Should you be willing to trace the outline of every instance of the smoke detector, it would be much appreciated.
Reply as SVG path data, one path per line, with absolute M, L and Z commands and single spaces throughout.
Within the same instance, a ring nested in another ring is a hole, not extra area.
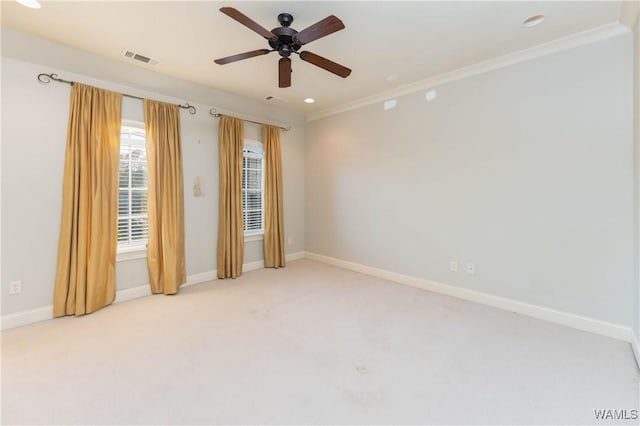
M 131 50 L 126 50 L 122 52 L 122 56 L 126 58 L 144 63 L 149 65 L 156 66 L 160 63 L 156 60 L 144 55 L 135 52 Z

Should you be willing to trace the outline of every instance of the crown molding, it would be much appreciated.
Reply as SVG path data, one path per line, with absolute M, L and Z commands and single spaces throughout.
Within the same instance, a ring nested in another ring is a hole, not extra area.
M 622 0 L 620 6 L 619 17 L 618 19 L 620 23 L 626 26 L 633 31 L 640 15 L 640 0 Z
M 410 84 L 403 85 L 395 89 L 383 92 L 354 101 L 312 113 L 307 116 L 308 122 L 353 110 L 401 96 L 447 83 L 481 74 L 544 56 L 629 33 L 629 27 L 616 22 L 548 42 L 529 48 L 481 62 Z

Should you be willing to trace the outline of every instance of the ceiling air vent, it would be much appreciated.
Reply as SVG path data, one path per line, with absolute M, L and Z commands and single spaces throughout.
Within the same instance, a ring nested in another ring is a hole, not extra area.
M 135 52 L 131 50 L 126 50 L 123 52 L 123 56 L 129 59 L 135 60 L 140 62 L 154 66 L 155 66 L 159 63 L 158 61 L 143 55 Z
M 272 102 L 276 102 L 283 103 L 287 102 L 286 100 L 272 95 L 269 95 L 265 97 L 266 100 Z

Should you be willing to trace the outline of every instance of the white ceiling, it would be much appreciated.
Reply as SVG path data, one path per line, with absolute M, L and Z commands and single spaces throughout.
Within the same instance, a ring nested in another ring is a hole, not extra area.
M 2 1 L 2 25 L 60 43 L 118 60 L 137 64 L 161 73 L 262 101 L 268 94 L 287 100 L 281 106 L 308 114 L 354 101 L 473 64 L 617 21 L 621 5 L 621 1 L 585 2 L 404 2 L 388 1 L 366 2 L 344 1 L 339 2 L 309 1 L 283 2 L 216 2 L 154 1 L 132 2 L 47 2 L 38 10 L 28 9 L 12 1 Z M 346 29 L 310 43 L 303 48 L 351 68 L 353 72 L 346 80 L 293 57 L 292 87 L 280 89 L 277 82 L 277 54 L 273 53 L 222 66 L 214 64 L 213 59 L 269 46 L 262 37 L 218 11 L 221 6 L 233 6 L 269 30 L 278 26 L 276 18 L 281 11 L 294 15 L 292 27 L 299 31 L 333 13 L 346 24 Z M 137 63 L 122 57 L 123 49 L 130 49 L 160 61 L 156 67 Z M 521 21 L 535 14 L 546 14 L 546 20 L 538 27 L 522 28 Z M 314 105 L 302 103 L 307 96 L 318 100 Z M 391 83 L 385 78 L 394 73 L 400 77 Z

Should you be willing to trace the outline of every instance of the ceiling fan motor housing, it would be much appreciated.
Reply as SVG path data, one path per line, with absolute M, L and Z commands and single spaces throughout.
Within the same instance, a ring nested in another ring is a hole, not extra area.
M 281 27 L 274 28 L 271 32 L 277 37 L 277 40 L 269 40 L 269 45 L 283 57 L 289 57 L 292 52 L 296 52 L 301 48 L 301 44 L 294 42 L 293 36 L 298 33 L 295 29 L 289 27 L 293 21 L 293 16 L 287 13 L 282 13 L 278 15 L 278 20 L 281 25 Z

